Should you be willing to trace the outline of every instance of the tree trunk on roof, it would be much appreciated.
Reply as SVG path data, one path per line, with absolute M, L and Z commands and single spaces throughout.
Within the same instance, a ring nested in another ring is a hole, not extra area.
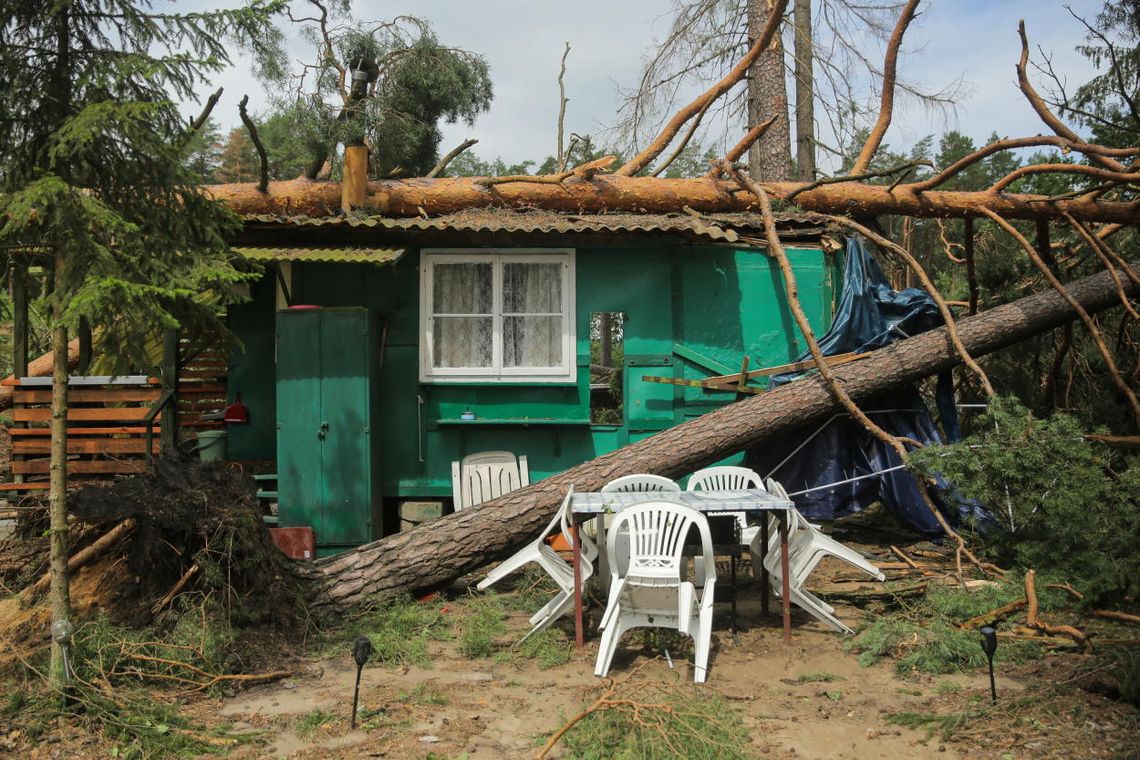
M 633 473 L 652 473 L 676 478 L 768 439 L 834 414 L 839 408 L 823 381 L 813 376 L 731 405 L 575 467 L 506 496 L 448 516 L 407 533 L 400 533 L 308 567 L 311 609 L 326 620 L 358 608 L 377 598 L 432 590 L 504 556 L 534 536 L 548 523 L 570 484 L 580 491 L 595 491 L 611 479 Z M 943 327 L 872 352 L 868 357 L 833 369 L 846 391 L 856 401 L 917 381 L 961 362 Z M 981 356 L 1073 320 L 1077 316 L 1059 294 L 1049 291 L 1004 305 L 958 322 L 960 338 L 972 356 Z M 1121 303 L 1110 274 L 1103 272 L 1068 285 L 1071 295 L 1091 314 Z M 1127 279 L 1124 289 L 1135 296 L 1140 288 Z
M 755 198 L 732 181 L 707 178 L 674 179 L 601 175 L 587 179 L 572 177 L 559 183 L 516 181 L 487 185 L 488 179 L 471 177 L 369 181 L 366 199 L 357 212 L 395 217 L 437 216 L 485 207 L 531 208 L 574 213 L 630 212 L 641 213 L 674 213 L 686 207 L 700 213 L 755 210 Z M 1140 221 L 1140 202 L 1117 202 L 1083 197 L 1048 201 L 1042 196 L 986 192 L 916 191 L 909 185 L 887 186 L 844 183 L 823 185 L 796 194 L 794 203 L 809 211 L 867 216 L 894 214 L 924 217 L 978 216 L 983 206 L 1009 219 L 1060 218 L 1065 211 L 1081 221 L 1134 224 Z M 240 214 L 321 217 L 339 215 L 341 206 L 341 185 L 337 182 L 300 179 L 270 183 L 268 193 L 259 192 L 255 183 L 212 185 L 202 189 Z M 768 182 L 760 185 L 778 199 L 806 186 L 801 182 Z

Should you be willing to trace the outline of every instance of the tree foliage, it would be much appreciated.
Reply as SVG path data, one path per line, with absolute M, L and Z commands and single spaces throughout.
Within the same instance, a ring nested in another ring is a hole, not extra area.
M 0 94 L 0 242 L 33 245 L 52 252 L 56 286 L 65 308 L 56 319 L 73 328 L 82 316 L 101 329 L 104 346 L 121 355 L 132 355 L 139 331 L 178 324 L 176 313 L 212 318 L 208 309 L 195 309 L 189 297 L 232 281 L 238 276 L 229 263 L 224 235 L 235 227 L 235 218 L 220 204 L 206 198 L 196 187 L 204 163 L 209 164 L 208 132 L 192 140 L 175 102 L 194 97 L 207 75 L 224 67 L 235 44 L 266 50 L 275 42 L 268 20 L 279 4 L 270 0 L 258 0 L 244 9 L 194 14 L 154 13 L 147 4 L 122 0 L 77 0 L 55 4 L 10 3 L 0 17 L 0 71 L 6 84 Z
M 1091 604 L 1114 601 L 1136 592 L 1140 569 L 1140 556 L 1134 551 L 1140 540 L 1140 464 L 1086 439 L 1080 421 L 1062 412 L 1043 420 L 1035 417 L 1015 399 L 997 398 L 975 424 L 976 433 L 955 445 L 914 452 L 913 461 L 925 471 L 943 475 L 966 497 L 977 499 L 991 511 L 999 526 L 983 536 L 999 561 L 1025 569 L 1050 570 L 1069 580 L 1086 593 Z
M 268 67 L 264 79 L 271 93 L 285 93 L 274 98 L 273 118 L 280 118 L 305 145 L 309 153 L 308 177 L 316 177 L 339 143 L 371 145 L 374 176 L 423 175 L 434 165 L 441 136 L 439 121 L 473 123 L 478 114 L 488 109 L 493 93 L 487 62 L 480 55 L 440 43 L 425 20 L 405 15 L 386 22 L 365 22 L 353 17 L 349 3 L 309 0 L 305 16 L 290 16 L 301 27 L 304 38 L 314 49 L 314 61 L 292 69 Z

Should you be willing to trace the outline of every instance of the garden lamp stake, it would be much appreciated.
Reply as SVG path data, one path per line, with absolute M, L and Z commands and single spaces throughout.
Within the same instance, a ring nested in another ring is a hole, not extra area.
M 359 691 L 362 670 L 369 658 L 372 652 L 372 644 L 370 639 L 366 636 L 361 635 L 354 641 L 353 656 L 354 660 L 357 666 L 351 721 L 351 728 L 355 729 L 356 725 Z
M 980 629 L 983 637 L 981 645 L 988 659 L 992 703 L 996 704 L 997 699 L 994 672 L 993 660 L 997 645 L 996 630 L 990 626 L 985 626 Z

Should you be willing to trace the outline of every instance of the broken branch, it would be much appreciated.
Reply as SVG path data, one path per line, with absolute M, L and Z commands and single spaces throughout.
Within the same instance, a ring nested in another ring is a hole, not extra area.
M 267 193 L 269 180 L 267 151 L 261 141 L 255 125 L 247 112 L 249 96 L 245 94 L 239 104 L 239 114 L 259 155 L 260 163 L 260 178 L 257 190 L 262 193 Z
M 894 93 L 898 55 L 905 31 L 914 17 L 919 0 L 908 0 L 890 37 L 884 63 L 882 91 L 878 118 L 851 170 L 850 174 L 861 174 L 865 172 L 879 147 L 892 118 Z

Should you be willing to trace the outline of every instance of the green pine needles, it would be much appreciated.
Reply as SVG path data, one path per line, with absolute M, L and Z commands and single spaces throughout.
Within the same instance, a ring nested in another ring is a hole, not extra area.
M 1059 412 L 1046 419 L 1035 418 L 1017 401 L 999 398 L 992 401 L 986 413 L 977 422 L 975 434 L 956 445 L 915 451 L 912 461 L 924 471 L 944 475 L 964 496 L 980 500 L 1000 524 L 978 537 L 1000 565 L 1048 572 L 1068 581 L 1085 593 L 1088 605 L 1110 604 L 1137 592 L 1140 569 L 1140 558 L 1135 549 L 1140 539 L 1140 470 L 1135 457 L 1086 439 L 1082 427 L 1075 418 Z
M 100 335 L 102 352 L 142 363 L 140 337 L 188 321 L 216 322 L 215 305 L 193 297 L 207 290 L 223 293 L 243 276 L 231 264 L 224 237 L 238 225 L 232 214 L 200 192 L 187 160 L 191 134 L 175 102 L 196 97 L 210 75 L 229 63 L 231 50 L 252 49 L 268 61 L 278 48 L 279 35 L 269 21 L 284 4 L 275 0 L 256 0 L 242 9 L 188 14 L 154 12 L 151 2 L 123 0 L 72 0 L 52 3 L 8 3 L 0 14 L 0 143 L 0 244 L 39 246 L 47 252 L 32 263 L 50 266 L 59 306 L 52 322 L 74 329 L 85 317 Z

